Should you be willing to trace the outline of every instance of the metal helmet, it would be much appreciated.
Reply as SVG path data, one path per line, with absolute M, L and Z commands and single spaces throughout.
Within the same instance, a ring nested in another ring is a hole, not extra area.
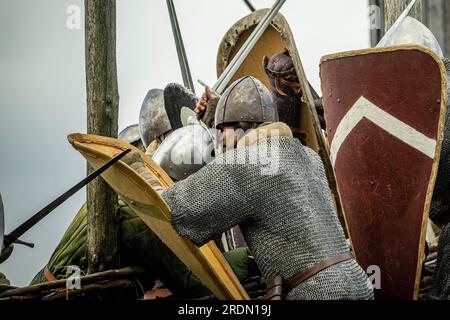
M 152 159 L 164 169 L 169 176 L 175 180 L 183 180 L 200 169 L 214 159 L 214 145 L 212 136 L 208 129 L 198 121 L 191 123 L 186 126 L 172 132 L 161 144 L 155 152 Z
M 278 114 L 272 100 L 272 96 L 270 92 L 261 81 L 251 76 L 247 76 L 236 81 L 231 85 L 227 89 L 221 97 L 217 105 L 215 116 L 215 124 L 218 129 L 226 123 L 246 122 L 262 123 L 269 122 L 278 122 Z
M 145 149 L 142 142 L 139 130 L 139 125 L 137 124 L 136 124 L 128 126 L 119 133 L 118 138 L 120 140 L 128 143 L 131 144 L 140 149 L 145 150 Z
M 408 16 L 399 24 L 397 28 L 380 41 L 377 47 L 384 47 L 403 44 L 412 44 L 425 46 L 435 52 L 439 57 L 443 57 L 443 52 L 437 40 L 431 31 L 423 24 L 414 18 Z
M 142 104 L 139 117 L 139 127 L 140 135 L 146 149 L 150 143 L 158 137 L 171 130 L 171 125 L 164 106 L 164 91 L 160 89 L 151 89 L 147 94 Z
M 128 143 L 132 144 L 140 140 L 141 139 L 139 130 L 139 126 L 138 124 L 134 124 L 127 127 L 120 132 L 118 136 L 118 139 Z
M 164 99 L 165 109 L 173 130 L 176 130 L 183 127 L 182 121 L 180 117 L 180 112 L 183 107 L 187 107 L 192 110 L 194 110 L 199 99 L 191 92 L 183 86 L 175 83 L 170 83 L 164 90 Z

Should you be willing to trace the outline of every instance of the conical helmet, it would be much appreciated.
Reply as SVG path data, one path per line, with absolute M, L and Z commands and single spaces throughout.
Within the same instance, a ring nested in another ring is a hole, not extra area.
M 251 76 L 247 76 L 236 81 L 231 85 L 227 89 L 221 97 L 217 105 L 215 116 L 215 124 L 216 128 L 220 128 L 227 124 L 243 122 L 263 123 L 270 122 L 278 122 L 278 114 L 273 102 L 271 93 L 264 85 L 261 81 Z
M 377 46 L 378 47 L 385 47 L 404 44 L 408 44 L 421 45 L 426 47 L 430 49 L 436 53 L 439 57 L 443 57 L 443 51 L 436 38 L 430 30 L 423 24 L 414 18 L 408 16 L 399 24 L 395 30 L 392 30 L 390 34 L 387 34 Z

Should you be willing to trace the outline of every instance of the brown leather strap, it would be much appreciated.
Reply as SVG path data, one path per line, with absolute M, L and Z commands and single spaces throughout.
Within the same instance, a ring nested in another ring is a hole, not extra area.
M 282 299 L 283 291 L 283 278 L 280 276 L 276 276 L 276 277 L 267 282 L 267 295 L 266 293 L 267 300 L 280 300 Z
M 57 280 L 55 276 L 52 274 L 48 268 L 48 266 L 45 266 L 44 270 L 43 271 L 44 276 L 48 282 L 56 281 Z
M 353 259 L 353 256 L 351 252 L 347 252 L 342 254 L 325 260 L 321 262 L 316 264 L 310 268 L 300 274 L 288 282 L 286 284 L 285 288 L 285 292 L 287 293 L 300 284 L 319 272 L 338 263 L 348 260 Z

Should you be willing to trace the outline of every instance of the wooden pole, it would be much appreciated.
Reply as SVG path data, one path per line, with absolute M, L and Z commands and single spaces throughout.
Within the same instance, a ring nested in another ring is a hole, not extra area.
M 91 134 L 113 137 L 117 137 L 118 129 L 118 101 L 119 103 L 116 63 L 116 0 L 85 0 L 85 46 L 87 93 L 87 131 Z M 119 251 L 117 213 L 117 194 L 99 177 L 87 186 L 88 225 L 87 230 L 87 245 L 88 273 L 101 272 L 105 270 L 119 267 Z M 93 171 L 88 165 L 88 172 Z
M 385 20 L 385 31 L 389 30 L 389 29 L 401 14 L 407 7 L 411 0 L 385 0 L 384 2 L 385 8 L 384 12 Z M 411 11 L 409 15 L 410 16 L 422 22 L 424 21 L 423 6 L 422 0 L 418 0 L 414 7 Z
M 141 267 L 127 267 L 122 269 L 116 270 L 110 270 L 99 273 L 92 274 L 80 277 L 80 281 L 82 288 L 87 285 L 104 281 L 109 282 L 113 280 L 122 279 L 130 279 L 144 274 L 145 270 Z M 67 279 L 63 279 L 59 280 L 53 281 L 20 288 L 13 288 L 0 293 L 0 299 L 13 296 L 34 295 L 38 296 L 48 291 L 58 289 L 65 288 L 67 284 Z
M 447 20 L 450 19 L 450 2 L 447 0 L 425 0 L 424 5 L 425 24 L 427 25 L 436 37 L 443 51 L 445 57 L 450 57 L 450 25 Z

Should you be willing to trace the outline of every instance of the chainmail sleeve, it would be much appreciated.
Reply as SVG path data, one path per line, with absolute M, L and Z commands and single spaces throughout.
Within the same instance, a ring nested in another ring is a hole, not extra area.
M 176 183 L 162 193 L 162 196 L 172 210 L 172 223 L 177 232 L 189 239 L 196 245 L 200 246 L 213 239 L 218 237 L 225 231 L 248 220 L 251 212 L 249 204 L 253 201 L 249 198 L 250 192 L 245 192 L 248 171 L 246 165 L 240 165 L 239 175 L 235 172 L 236 167 L 221 163 L 217 159 L 186 179 Z
M 172 222 L 178 233 L 186 237 L 198 245 L 202 245 L 235 225 L 239 224 L 249 249 L 265 279 L 272 279 L 277 275 L 288 281 L 300 273 L 327 259 L 349 251 L 345 236 L 333 206 L 323 165 L 318 154 L 304 146 L 295 138 L 280 136 L 260 140 L 256 145 L 240 147 L 217 156 L 215 160 L 193 175 L 163 191 L 162 195 L 172 210 Z M 353 258 L 323 270 L 296 287 L 288 295 L 286 299 L 372 299 L 373 289 L 365 272 Z

